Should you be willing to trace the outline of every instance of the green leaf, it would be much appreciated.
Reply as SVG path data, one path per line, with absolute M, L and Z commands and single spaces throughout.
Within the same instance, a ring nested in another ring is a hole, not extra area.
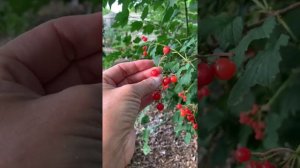
M 155 27 L 153 24 L 149 24 L 145 25 L 143 29 L 144 29 L 143 32 L 145 34 L 151 34 L 153 31 Z
M 175 5 L 177 0 L 169 0 L 169 6 L 172 7 Z
M 158 55 L 156 55 L 157 46 L 155 46 L 152 50 L 151 48 L 150 55 L 151 56 L 153 60 L 155 65 L 158 65 L 160 58 Z
M 187 132 L 184 138 L 184 142 L 187 144 L 189 144 L 191 140 L 192 135 L 190 134 L 192 133 Z
M 237 45 L 239 42 L 242 36 L 243 28 L 243 22 L 241 17 L 238 17 L 236 18 L 222 29 L 221 30 L 221 31 L 216 33 L 216 37 L 218 40 L 222 49 L 226 50 L 230 45 Z
M 246 57 L 245 56 L 245 52 L 248 48 L 249 45 L 252 41 L 265 38 L 269 38 L 275 27 L 276 23 L 276 21 L 274 17 L 269 17 L 264 23 L 261 27 L 256 28 L 249 31 L 245 37 L 241 40 L 238 46 L 234 49 L 235 53 L 234 60 L 238 67 L 240 67 Z
M 193 69 L 190 69 L 190 71 L 187 71 L 184 76 L 180 78 L 179 83 L 182 85 L 187 85 L 191 83 L 191 80 Z
M 126 36 L 123 40 L 123 41 L 126 45 L 130 44 L 131 40 L 131 36 L 129 35 L 130 36 Z
M 246 146 L 249 138 L 252 132 L 252 129 L 248 126 L 243 125 L 243 127 L 242 125 L 239 133 L 239 144 L 243 145 L 241 146 Z
M 143 116 L 141 120 L 141 124 L 143 125 L 147 123 L 149 123 L 150 120 L 148 115 L 144 115 L 146 116 Z
M 142 13 L 141 18 L 143 21 L 147 16 L 149 11 L 149 7 L 147 6 L 145 6 Z
M 144 144 L 142 150 L 144 154 L 144 155 L 148 155 L 151 151 L 151 149 L 149 145 L 148 144 Z
M 203 38 L 207 37 L 207 36 L 219 31 L 229 23 L 232 21 L 232 17 L 231 17 L 226 14 L 223 13 L 217 16 L 211 16 L 207 17 L 204 19 L 199 21 L 199 33 L 200 37 L 204 37 Z
M 139 30 L 143 27 L 143 22 L 141 21 L 135 21 L 131 23 L 131 32 Z
M 128 9 L 124 9 L 124 10 L 121 11 L 123 12 L 119 12 L 115 17 L 116 23 L 115 21 L 114 26 L 118 25 L 119 26 L 124 26 L 128 23 L 129 11 Z
M 168 7 L 170 8 L 167 8 L 164 16 L 162 21 L 165 22 L 169 22 L 171 17 L 172 17 L 172 16 L 174 12 L 174 8 L 172 7 Z
M 281 46 L 283 46 L 287 45 L 289 37 L 285 35 L 281 35 L 277 41 L 273 42 L 270 43 L 272 43 L 268 48 L 263 51 L 259 52 L 254 59 L 250 60 L 251 61 L 247 64 L 246 69 L 244 73 L 234 86 L 231 92 L 228 100 L 228 104 L 231 105 L 235 105 L 242 101 L 244 97 L 248 92 L 251 87 L 257 84 L 259 84 L 263 86 L 269 86 L 275 78 L 276 76 L 279 72 L 279 63 L 281 60 L 281 58 L 279 50 Z
M 263 144 L 265 148 L 271 148 L 278 147 L 278 141 L 279 139 L 277 131 L 280 127 L 282 123 L 282 119 L 278 114 L 270 113 L 269 113 L 266 119 L 266 124 L 267 126 L 265 132 L 265 137 L 263 141 Z

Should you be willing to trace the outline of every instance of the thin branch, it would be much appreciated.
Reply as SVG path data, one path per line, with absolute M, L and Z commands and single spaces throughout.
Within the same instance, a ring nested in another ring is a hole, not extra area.
M 187 38 L 189 35 L 189 28 L 188 24 L 189 20 L 188 19 L 188 15 L 187 2 L 186 1 L 188 0 L 184 0 L 185 8 L 185 16 L 186 20 L 187 34 Z
M 295 2 L 297 3 L 294 3 L 285 8 L 277 10 L 272 12 L 268 12 L 267 17 L 261 20 L 256 23 L 252 24 L 253 25 L 248 26 L 248 29 L 251 29 L 260 25 L 266 20 L 268 16 L 278 16 L 283 14 L 298 7 L 300 7 L 300 2 Z

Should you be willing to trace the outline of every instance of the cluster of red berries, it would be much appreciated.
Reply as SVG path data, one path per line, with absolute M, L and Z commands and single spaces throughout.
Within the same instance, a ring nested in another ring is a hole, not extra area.
M 163 49 L 163 54 L 166 55 L 170 53 L 171 49 L 169 46 L 164 46 Z M 148 55 L 147 50 L 147 46 L 144 46 L 142 47 L 143 51 L 143 56 L 146 57 Z M 142 35 L 141 37 L 142 41 L 147 42 L 148 40 L 148 38 L 146 36 Z
M 240 163 L 246 163 L 245 168 L 276 168 L 275 166 L 268 161 L 267 160 L 262 162 L 251 160 L 251 152 L 248 148 L 244 147 L 240 147 L 235 151 L 234 155 L 235 159 Z
M 251 111 L 247 112 L 240 113 L 240 117 L 239 122 L 242 124 L 248 125 L 249 126 L 254 130 L 255 134 L 255 139 L 258 140 L 262 140 L 264 136 L 265 123 L 258 118 L 259 119 L 255 119 L 257 118 L 257 113 L 259 110 L 259 106 L 255 104 L 254 104 Z
M 181 116 L 186 118 L 193 126 L 193 127 L 196 131 L 198 129 L 198 125 L 195 120 L 195 117 L 191 110 L 187 107 L 183 107 L 182 104 L 177 104 L 176 107 L 179 111 L 180 109 L 180 114 Z
M 229 80 L 235 75 L 236 71 L 236 66 L 234 62 L 227 58 L 222 58 L 219 58 L 212 64 L 211 65 L 207 63 L 199 63 L 198 66 L 198 98 L 201 99 L 205 96 L 207 96 L 209 95 L 209 91 L 207 87 L 205 89 L 204 87 L 209 84 L 213 81 L 214 77 L 218 78 L 220 80 Z
M 177 82 L 177 78 L 176 75 L 172 74 L 174 75 L 172 75 L 169 77 L 167 76 L 163 78 L 162 84 L 163 90 L 165 90 L 169 88 L 169 84 L 172 83 L 176 83 Z

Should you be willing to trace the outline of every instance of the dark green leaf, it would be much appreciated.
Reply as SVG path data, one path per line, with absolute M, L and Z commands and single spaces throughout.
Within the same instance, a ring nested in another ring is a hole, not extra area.
M 239 103 L 244 97 L 251 87 L 257 84 L 259 84 L 263 86 L 269 86 L 275 78 L 277 74 L 278 72 L 279 74 L 279 63 L 281 60 L 280 54 L 279 50 L 281 46 L 283 46 L 287 45 L 289 37 L 285 35 L 281 35 L 277 41 L 272 42 L 272 44 L 268 48 L 263 51 L 259 52 L 254 59 L 250 60 L 251 61 L 247 64 L 246 69 L 243 75 L 242 76 L 234 86 L 231 92 L 228 100 L 228 104 L 231 105 L 235 105 Z
M 143 26 L 143 22 L 139 21 L 133 21 L 135 22 L 131 23 L 131 29 L 132 33 L 134 31 L 140 30 Z
M 145 6 L 142 13 L 141 18 L 143 21 L 147 16 L 149 11 L 149 7 L 147 6 Z
M 146 25 L 145 25 L 143 29 L 144 29 L 143 32 L 145 34 L 151 34 L 153 32 L 154 28 L 155 28 L 153 24 L 148 24 Z
M 256 28 L 249 31 L 245 37 L 241 40 L 239 44 L 235 49 L 235 55 L 234 60 L 238 67 L 240 67 L 246 57 L 245 58 L 245 53 L 248 48 L 249 45 L 252 41 L 265 38 L 269 38 L 275 27 L 276 23 L 275 18 L 273 17 L 269 17 L 264 23 L 261 27 Z
M 172 7 L 168 7 L 170 8 L 167 8 L 164 16 L 162 21 L 164 22 L 168 22 L 172 16 L 174 12 L 174 8 Z
M 143 124 L 143 125 L 149 122 L 150 120 L 148 115 L 144 115 L 146 116 L 143 116 L 141 120 L 141 124 Z

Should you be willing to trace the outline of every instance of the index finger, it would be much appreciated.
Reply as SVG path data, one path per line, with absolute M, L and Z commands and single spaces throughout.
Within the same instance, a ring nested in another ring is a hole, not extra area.
M 116 86 L 121 82 L 128 77 L 132 75 L 148 69 L 154 66 L 154 62 L 151 60 L 139 60 L 137 61 L 122 63 L 116 65 L 111 68 L 108 69 L 103 72 L 103 82 L 105 82 Z

